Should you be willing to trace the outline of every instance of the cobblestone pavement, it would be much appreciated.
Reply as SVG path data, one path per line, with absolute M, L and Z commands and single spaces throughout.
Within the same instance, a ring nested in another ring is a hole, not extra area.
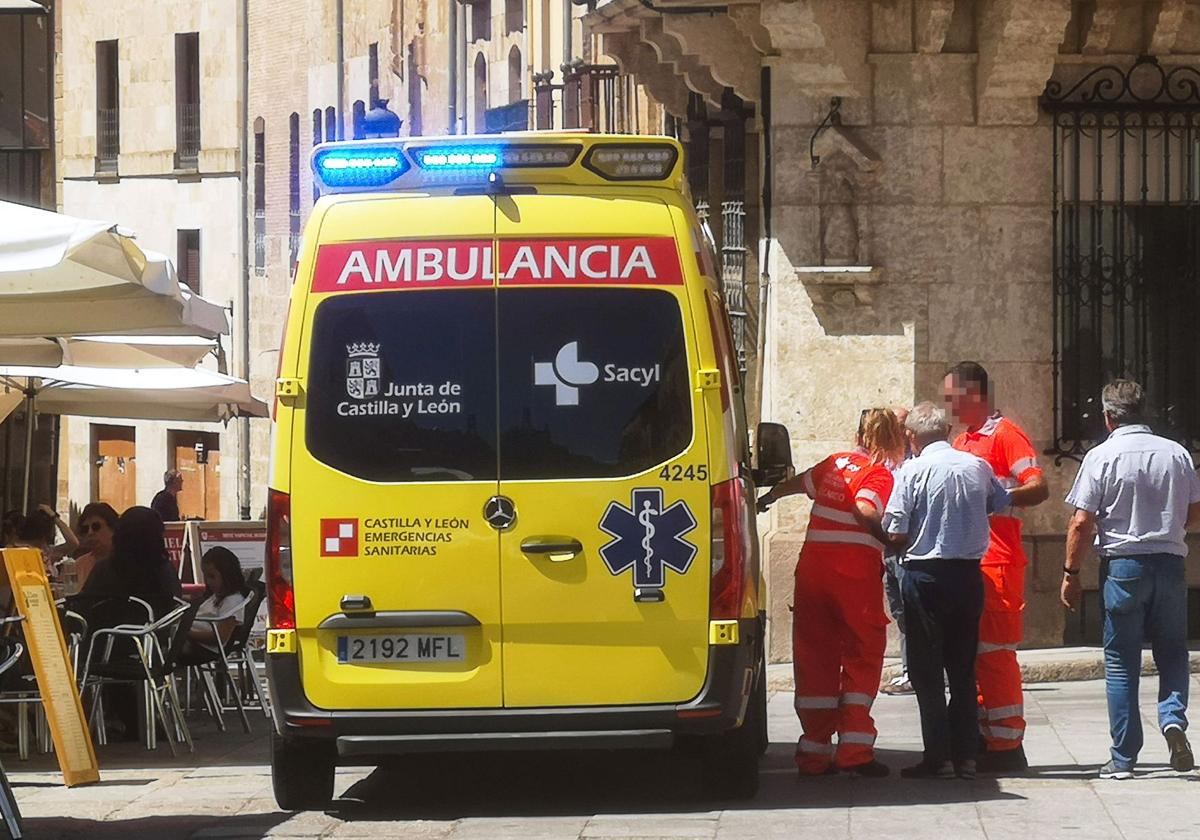
M 327 813 L 282 814 L 271 797 L 264 722 L 258 717 L 255 736 L 218 732 L 197 720 L 197 753 L 171 762 L 163 745 L 155 755 L 132 743 L 100 748 L 103 782 L 72 790 L 64 789 L 49 755 L 22 763 L 7 755 L 6 762 L 31 838 L 196 838 L 290 837 L 301 838 L 399 837 L 492 840 L 699 838 L 706 840 L 881 838 L 1036 840 L 1052 837 L 1121 838 L 1200 836 L 1200 775 L 1179 776 L 1166 769 L 1167 750 L 1153 723 L 1155 678 L 1143 680 L 1143 709 L 1148 735 L 1140 777 L 1123 783 L 1093 780 L 1095 767 L 1107 757 L 1107 728 L 1102 682 L 1042 684 L 1027 688 L 1029 777 L 998 780 L 923 782 L 834 777 L 797 781 L 790 760 L 798 728 L 786 693 L 771 697 L 772 745 L 764 762 L 762 791 L 753 802 L 705 803 L 696 799 L 696 777 L 687 764 L 664 754 L 462 756 L 400 764 L 385 769 L 345 768 L 339 771 L 336 807 Z M 915 761 L 920 744 L 913 698 L 881 696 L 875 707 L 881 759 L 895 770 Z M 1200 696 L 1200 677 L 1193 677 L 1193 696 Z

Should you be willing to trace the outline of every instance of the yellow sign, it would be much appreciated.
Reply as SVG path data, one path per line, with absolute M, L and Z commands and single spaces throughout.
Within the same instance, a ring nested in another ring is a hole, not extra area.
M 98 763 L 84 714 L 58 616 L 40 552 L 29 548 L 3 549 L 4 563 L 22 622 L 24 641 L 31 660 L 65 784 L 69 787 L 99 781 Z

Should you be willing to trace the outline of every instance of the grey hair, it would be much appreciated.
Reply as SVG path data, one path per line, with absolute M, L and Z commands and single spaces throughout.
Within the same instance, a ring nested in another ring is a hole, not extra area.
M 182 478 L 182 473 L 178 470 L 166 470 L 163 475 L 163 480 L 164 486 L 169 485 L 173 480 Z
M 912 433 L 915 438 L 922 439 L 945 439 L 949 435 L 950 427 L 946 419 L 946 412 L 929 401 L 923 401 L 911 409 L 905 422 L 906 429 Z
M 1142 386 L 1133 380 L 1117 379 L 1105 386 L 1102 391 L 1101 398 L 1104 413 L 1117 425 L 1125 425 L 1143 422 L 1144 417 L 1145 395 Z

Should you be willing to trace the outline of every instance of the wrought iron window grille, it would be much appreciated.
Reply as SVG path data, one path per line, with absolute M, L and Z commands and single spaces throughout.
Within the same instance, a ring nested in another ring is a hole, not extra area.
M 1101 387 L 1115 377 L 1134 378 L 1146 388 L 1148 419 L 1156 431 L 1176 439 L 1195 452 L 1200 451 L 1200 331 L 1193 322 L 1200 309 L 1200 70 L 1189 66 L 1164 67 L 1153 57 L 1140 57 L 1131 67 L 1103 66 L 1091 70 L 1070 86 L 1053 79 L 1045 89 L 1041 105 L 1052 116 L 1053 334 L 1052 367 L 1054 440 L 1046 455 L 1076 460 L 1106 435 L 1099 399 Z

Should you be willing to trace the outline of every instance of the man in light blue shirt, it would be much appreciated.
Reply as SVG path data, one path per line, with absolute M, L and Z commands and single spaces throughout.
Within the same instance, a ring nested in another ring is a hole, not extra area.
M 979 457 L 953 449 L 947 441 L 950 429 L 944 411 L 925 401 L 911 411 L 905 423 L 917 455 L 899 469 L 878 538 L 903 552 L 902 594 L 908 635 L 909 676 L 918 699 L 924 747 L 922 762 L 901 772 L 905 777 L 975 777 L 978 742 L 975 663 L 984 592 L 978 563 L 990 544 L 989 512 L 1007 506 L 1010 499 L 989 465 Z M 943 676 L 949 680 L 951 698 L 947 708 Z
M 1160 680 L 1158 720 L 1170 750 L 1172 768 L 1183 773 L 1194 769 L 1194 757 L 1186 736 L 1189 669 L 1187 644 L 1187 593 L 1184 564 L 1187 553 L 1185 534 L 1187 526 L 1200 520 L 1200 479 L 1185 448 L 1153 433 L 1143 422 L 1145 393 L 1136 382 L 1118 379 L 1103 389 L 1102 402 L 1109 438 L 1086 454 L 1066 502 L 1077 509 L 1069 526 L 1061 601 L 1074 611 L 1082 595 L 1078 576 L 1093 534 L 1102 565 L 1106 685 L 1112 741 L 1111 758 L 1100 770 L 1101 779 L 1129 779 L 1144 741 L 1137 697 L 1144 642 L 1150 641 Z

